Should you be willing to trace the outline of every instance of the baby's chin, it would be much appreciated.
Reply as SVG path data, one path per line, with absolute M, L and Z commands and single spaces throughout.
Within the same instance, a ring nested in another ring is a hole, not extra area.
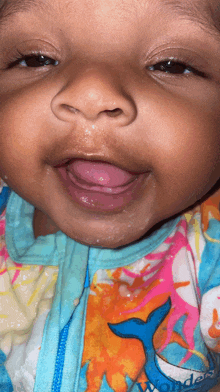
M 132 227 L 117 227 L 107 225 L 103 228 L 101 224 L 96 230 L 93 226 L 90 230 L 88 226 L 84 231 L 75 232 L 75 230 L 69 231 L 64 231 L 68 236 L 74 240 L 84 245 L 94 247 L 114 249 L 121 247 L 127 246 L 132 243 L 141 240 L 142 236 L 147 236 L 147 230 L 141 231 L 136 229 L 135 231 Z
M 35 209 L 33 224 L 35 238 L 41 236 L 45 236 L 51 234 L 55 234 L 56 232 L 61 231 L 68 236 L 74 240 L 84 245 L 88 246 L 114 249 L 120 247 L 125 246 L 133 242 L 138 240 L 143 234 L 136 231 L 136 235 L 134 235 L 134 230 L 126 224 L 122 224 L 114 228 L 114 224 L 107 224 L 102 222 L 91 223 L 87 222 L 87 224 L 78 225 L 78 227 L 65 227 L 65 225 L 59 228 L 49 216 L 37 208 Z
M 113 238 L 108 237 L 108 238 L 100 238 L 93 239 L 87 238 L 82 240 L 81 238 L 79 239 L 76 237 L 71 239 L 75 240 L 75 241 L 87 246 L 91 247 L 102 248 L 115 249 L 127 246 L 133 242 L 138 241 L 136 240 L 130 241 L 129 239 L 123 238 L 122 238 L 119 240 L 113 237 Z

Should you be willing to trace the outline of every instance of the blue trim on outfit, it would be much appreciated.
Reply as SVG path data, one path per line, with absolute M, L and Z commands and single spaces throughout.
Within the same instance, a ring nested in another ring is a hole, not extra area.
M 6 207 L 11 191 L 11 189 L 6 186 L 4 186 L 0 194 L 0 214 L 2 214 L 2 213 Z
M 51 392 L 60 392 L 62 382 L 63 372 L 64 363 L 66 347 L 70 324 L 72 319 L 72 316 L 69 321 L 65 326 L 61 332 L 60 334 L 58 350 L 56 359 L 55 370 L 53 381 L 52 390 Z
M 4 354 L 2 350 L 0 350 L 0 391 L 3 392 L 13 392 L 13 386 L 10 378 L 6 369 L 4 365 L 4 363 L 6 360 L 7 359 L 5 354 Z

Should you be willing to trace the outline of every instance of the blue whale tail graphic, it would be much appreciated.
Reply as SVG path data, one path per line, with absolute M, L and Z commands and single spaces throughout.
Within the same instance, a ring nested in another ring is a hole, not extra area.
M 120 337 L 127 338 L 136 338 L 142 341 L 149 349 L 152 345 L 153 336 L 157 329 L 168 314 L 171 308 L 171 302 L 170 297 L 167 302 L 162 306 L 151 313 L 148 318 L 146 322 L 142 321 L 143 320 L 137 318 L 133 318 L 118 324 L 108 324 L 113 333 Z
M 136 318 L 133 318 L 117 324 L 108 324 L 111 331 L 116 335 L 122 338 L 136 338 L 142 342 L 146 358 L 145 371 L 149 382 L 156 387 L 158 391 L 163 391 L 165 384 L 168 391 L 182 392 L 187 391 L 185 392 L 195 391 L 206 392 L 217 383 L 217 375 L 213 378 L 215 366 L 212 356 L 208 354 L 209 365 L 210 365 L 209 369 L 206 373 L 206 376 L 209 372 L 209 377 L 205 378 L 199 383 L 193 383 L 191 378 L 190 385 L 175 380 L 164 373 L 160 367 L 153 344 L 153 337 L 156 331 L 170 311 L 171 307 L 170 297 L 162 306 L 151 312 L 146 321 Z M 173 365 L 169 365 L 173 367 L 173 374 L 177 374 L 177 367 Z M 197 374 L 201 375 L 201 371 Z

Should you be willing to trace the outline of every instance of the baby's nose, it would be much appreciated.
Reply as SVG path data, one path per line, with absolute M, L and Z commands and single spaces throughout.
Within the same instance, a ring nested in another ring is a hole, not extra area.
M 116 126 L 125 126 L 131 123 L 135 118 L 137 113 L 135 104 L 131 96 L 125 91 L 116 78 L 104 71 L 94 68 L 93 69 L 85 70 L 77 76 L 72 76 L 62 87 L 56 96 L 52 99 L 52 111 L 58 118 L 64 121 L 73 121 L 77 116 L 93 122 L 99 119 L 103 119 L 114 120 Z

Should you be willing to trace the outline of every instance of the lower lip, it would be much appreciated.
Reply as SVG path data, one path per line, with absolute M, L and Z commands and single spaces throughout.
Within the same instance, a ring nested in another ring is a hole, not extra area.
M 66 167 L 60 167 L 56 170 L 58 170 L 61 176 L 64 185 L 73 200 L 83 207 L 90 210 L 108 212 L 124 209 L 130 202 L 138 199 L 140 189 L 143 184 L 144 177 L 145 179 L 150 173 L 140 174 L 130 183 L 123 186 L 117 187 L 108 188 L 103 186 L 97 186 L 91 185 L 87 183 L 83 183 L 76 177 L 69 173 Z

